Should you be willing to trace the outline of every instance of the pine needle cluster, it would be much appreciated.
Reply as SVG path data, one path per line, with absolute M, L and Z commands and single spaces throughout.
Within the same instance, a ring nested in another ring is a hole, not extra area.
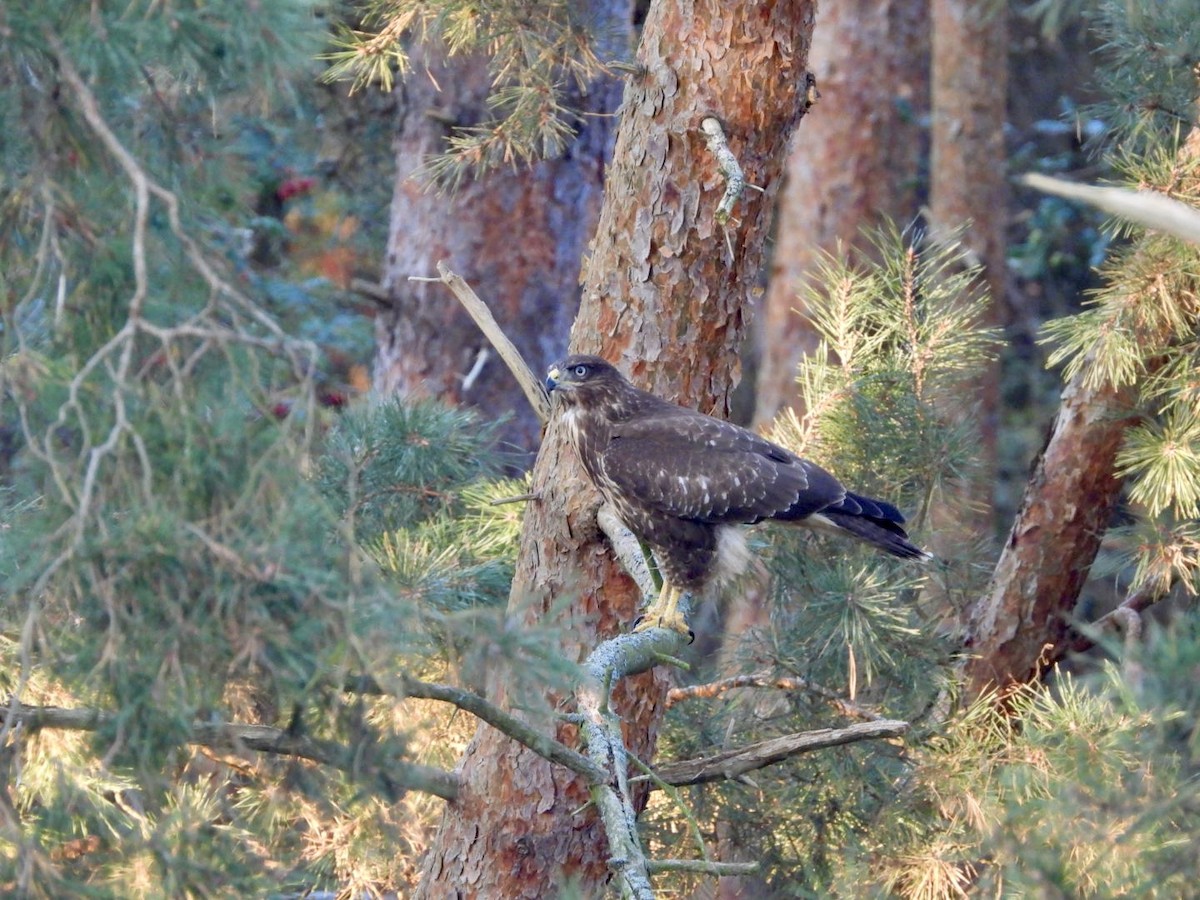
M 149 3 L 113 8 L 53 2 L 4 8 L 0 60 L 0 117 L 6 133 L 0 209 L 0 565 L 5 593 L 0 618 L 0 892 L 6 896 L 268 896 L 396 890 L 415 876 L 409 848 L 424 846 L 433 799 L 406 789 L 421 780 L 413 761 L 450 765 L 455 740 L 443 716 L 395 695 L 399 673 L 442 673 L 461 662 L 469 636 L 479 637 L 480 679 L 490 648 L 519 661 L 538 653 L 505 634 L 496 604 L 507 592 L 516 527 L 510 508 L 490 508 L 482 498 L 521 490 L 493 482 L 487 431 L 457 412 L 428 405 L 385 404 L 340 416 L 321 402 L 322 351 L 283 327 L 238 238 L 252 214 L 244 163 L 222 129 L 251 106 L 277 104 L 293 78 L 304 78 L 323 31 L 308 4 Z
M 1054 347 L 1051 364 L 1064 364 L 1067 377 L 1083 374 L 1086 384 L 1124 389 L 1138 422 L 1129 430 L 1118 459 L 1118 474 L 1127 478 L 1133 523 L 1113 533 L 1120 547 L 1119 563 L 1134 566 L 1134 587 L 1146 587 L 1161 595 L 1175 585 L 1194 596 L 1200 592 L 1194 521 L 1200 514 L 1200 333 L 1200 252 L 1195 245 L 1161 234 L 1113 224 L 1128 240 L 1101 268 L 1103 283 L 1083 313 L 1048 324 L 1045 337 Z M 1101 3 L 1098 17 L 1105 61 L 1101 78 L 1111 100 L 1100 108 L 1112 121 L 1106 142 L 1113 168 L 1127 185 L 1160 193 L 1194 207 L 1200 206 L 1200 143 L 1196 131 L 1200 93 L 1200 27 L 1190 3 Z
M 492 89 L 486 101 L 488 116 L 480 121 L 455 123 L 445 152 L 431 158 L 427 172 L 439 182 L 452 186 L 465 178 L 503 166 L 514 167 L 561 155 L 576 133 L 578 98 L 595 78 L 625 64 L 631 49 L 613 37 L 623 31 L 605 22 L 595 7 L 562 0 L 531 5 L 507 0 L 483 4 L 453 0 L 430 2 L 407 0 L 373 0 L 365 6 L 362 29 L 343 28 L 334 41 L 338 49 L 329 54 L 328 80 L 348 79 L 355 89 L 374 83 L 391 91 L 396 73 L 403 77 L 427 77 L 426 73 L 412 71 L 409 44 L 414 41 L 441 48 L 449 58 L 485 55 L 492 75 Z
M 802 299 L 821 342 L 799 369 L 804 414 L 784 413 L 770 437 L 828 468 L 855 490 L 895 500 L 910 515 L 913 540 L 923 543 L 934 520 L 932 506 L 947 504 L 975 463 L 975 417 L 968 387 L 993 351 L 996 336 L 982 324 L 985 301 L 959 247 L 916 242 L 891 228 L 873 235 L 879 263 L 856 266 L 834 256 L 827 258 Z M 891 560 L 865 547 L 792 529 L 765 527 L 755 533 L 758 553 L 770 560 L 769 622 L 745 635 L 736 649 L 724 648 L 718 677 L 757 672 L 766 684 L 795 685 L 791 690 L 743 689 L 686 705 L 668 732 L 673 754 L 684 758 L 714 752 L 717 747 L 846 723 L 848 717 L 893 717 L 918 722 L 945 699 L 951 680 L 952 645 L 940 631 L 955 599 L 981 587 L 981 573 L 969 562 L 940 562 L 927 567 Z M 733 852 L 764 861 L 763 879 L 781 896 L 825 896 L 851 866 L 875 852 L 874 830 L 908 775 L 910 763 L 900 745 L 862 743 L 834 752 L 802 756 L 754 774 L 752 784 L 720 784 L 690 796 L 698 819 Z M 684 854 L 689 839 L 679 831 L 655 836 Z M 650 810 L 650 822 L 678 820 L 665 803 Z

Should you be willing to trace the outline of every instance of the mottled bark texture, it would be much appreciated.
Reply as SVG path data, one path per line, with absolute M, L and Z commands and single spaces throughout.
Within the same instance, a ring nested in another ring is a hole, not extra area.
M 1140 416 L 1135 386 L 1087 385 L 1090 360 L 1065 388 L 1058 413 L 987 591 L 971 611 L 964 678 L 967 699 L 993 688 L 1001 690 L 1037 678 L 1070 651 L 1069 620 L 1120 496 L 1122 482 L 1113 472 L 1124 431 Z M 1153 352 L 1171 341 L 1171 324 L 1159 316 L 1138 316 L 1137 305 L 1162 303 L 1160 279 L 1149 273 L 1141 293 L 1132 290 L 1127 299 L 1130 314 L 1120 326 L 1132 329 L 1147 361 L 1139 377 L 1151 382 L 1166 357 Z M 1174 190 L 1185 196 L 1200 188 L 1200 129 L 1194 127 L 1179 153 L 1179 171 L 1186 174 Z M 1125 264 L 1132 271 L 1140 271 L 1144 262 L 1136 257 Z
M 540 368 L 562 354 L 578 307 L 580 258 L 594 228 L 602 200 L 604 167 L 610 155 L 622 85 L 617 77 L 602 78 L 575 100 L 582 112 L 577 137 L 561 157 L 518 169 L 502 168 L 465 183 L 450 195 L 433 190 L 419 171 L 432 155 L 445 150 L 444 140 L 454 126 L 471 126 L 490 118 L 484 102 L 491 84 L 485 56 L 447 60 L 434 48 L 413 47 L 413 73 L 396 88 L 400 122 L 394 143 L 397 165 L 384 278 L 392 306 L 377 316 L 374 388 L 384 395 L 433 396 L 479 409 L 489 420 L 510 414 L 498 437 L 519 455 L 514 464 L 527 467 L 537 446 L 541 429 L 511 374 L 443 285 L 407 281 L 409 275 L 435 276 L 436 261 L 443 260 L 477 290 L 530 364 Z M 605 28 L 609 48 L 618 59 L 629 55 L 633 17 L 629 0 L 590 0 L 595 20 Z M 489 354 L 483 367 L 475 370 L 481 353 Z
M 935 234 L 948 234 L 966 225 L 963 244 L 983 267 L 983 274 L 991 299 L 990 324 L 1002 325 L 1010 321 L 1006 253 L 1009 197 L 1004 137 L 1008 76 L 1008 28 L 1006 4 L 995 0 L 932 0 L 932 126 L 930 160 L 930 218 Z M 981 375 L 977 392 L 979 405 L 981 476 L 976 483 L 990 486 L 996 463 L 1000 370 L 997 362 Z
M 764 312 L 758 328 L 761 349 L 754 417 L 756 426 L 768 424 L 783 407 L 795 406 L 799 399 L 795 377 L 799 360 L 817 346 L 818 338 L 804 314 L 800 291 L 824 253 L 847 252 L 853 259 L 865 250 L 862 231 L 890 218 L 904 224 L 917 216 L 919 199 L 916 188 L 925 146 L 918 116 L 928 108 L 929 76 L 929 26 L 926 0 L 841 0 L 820 5 L 810 62 L 821 95 L 789 157 L 785 182 L 779 198 L 775 240 Z
M 584 269 L 583 302 L 572 335 L 571 350 L 604 354 L 645 387 L 709 411 L 725 411 L 746 323 L 746 304 L 761 267 L 769 211 L 791 133 L 804 110 L 805 69 L 815 6 L 813 2 L 710 3 L 655 2 L 649 9 L 638 54 L 639 72 L 629 77 L 599 228 Z M 599 896 L 608 877 L 608 847 L 593 809 L 579 810 L 588 797 L 585 784 L 482 725 L 460 763 L 460 795 L 448 808 L 427 860 L 419 897 L 551 898 L 571 883 L 585 896 Z M 551 423 L 533 470 L 533 487 L 540 498 L 527 506 L 510 610 L 516 620 L 562 624 L 559 653 L 580 661 L 599 641 L 629 626 L 635 615 L 639 591 L 615 562 L 595 523 L 599 496 L 589 487 L 559 425 Z M 669 680 L 661 667 L 618 685 L 614 699 L 631 753 L 652 760 Z M 739 204 L 726 232 L 712 220 L 724 189 L 698 127 L 705 114 L 719 117 L 750 181 L 767 189 L 748 193 Z M 489 685 L 494 700 L 506 701 L 502 678 Z M 571 726 L 559 725 L 558 738 L 573 741 Z
M 1068 617 L 1080 593 L 1120 495 L 1121 481 L 1114 474 L 1114 463 L 1126 427 L 1130 423 L 1132 391 L 1086 387 L 1081 374 L 1066 385 L 1050 437 L 1036 465 L 1020 509 L 984 597 L 973 610 L 966 648 L 971 655 L 965 666 L 966 697 L 973 698 L 989 688 L 1005 688 L 1037 678 L 1058 656 L 1069 627 Z

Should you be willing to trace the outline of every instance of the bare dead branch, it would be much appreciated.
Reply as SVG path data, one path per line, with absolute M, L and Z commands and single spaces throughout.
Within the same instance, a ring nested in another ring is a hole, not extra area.
M 1185 203 L 1152 191 L 1085 185 L 1037 173 L 1029 173 L 1020 177 L 1020 182 L 1042 192 L 1092 205 L 1104 212 L 1149 228 L 1166 233 L 1200 245 L 1200 211 Z
M 475 293 L 463 278 L 450 270 L 444 261 L 438 261 L 437 268 L 440 276 L 439 280 L 449 288 L 505 362 L 517 380 L 540 421 L 544 424 L 548 421 L 550 408 L 549 399 L 540 379 L 534 375 L 516 347 L 506 336 L 486 305 Z M 419 276 L 409 280 L 428 280 Z
M 789 676 L 775 676 L 767 673 L 732 676 L 708 683 L 671 689 L 667 695 L 666 704 L 668 708 L 678 703 L 691 699 L 716 697 L 728 691 L 743 688 L 763 688 L 812 694 L 829 703 L 844 715 L 867 721 L 883 721 L 885 717 L 874 711 L 839 696 L 829 689 L 802 678 Z
M 210 748 L 238 752 L 252 751 L 290 756 L 333 767 L 360 779 L 376 779 L 390 789 L 414 790 L 449 800 L 455 799 L 458 789 L 458 779 L 454 774 L 434 767 L 393 759 L 372 762 L 361 747 L 348 747 L 336 742 L 312 737 L 269 726 L 228 723 L 197 722 L 192 725 L 186 742 Z M 111 713 L 95 709 L 29 705 L 10 700 L 0 708 L 0 719 L 7 730 L 21 728 L 32 732 L 43 729 L 95 731 L 110 725 L 116 717 Z
M 471 714 L 549 761 L 559 764 L 592 782 L 606 780 L 606 772 L 592 763 L 589 759 L 541 732 L 477 694 L 469 691 L 443 684 L 427 682 L 401 675 L 395 688 L 390 690 L 370 675 L 348 677 L 343 684 L 343 689 L 350 692 L 373 696 L 391 696 L 400 699 L 407 697 L 445 702 Z
M 648 864 L 649 873 L 654 874 L 676 872 L 707 874 L 714 876 L 728 876 L 753 875 L 759 871 L 760 865 L 755 862 L 722 862 L 716 861 L 675 859 L 673 860 L 651 860 Z
M 607 502 L 597 511 L 597 522 L 601 530 L 607 536 L 614 551 L 626 572 L 637 583 L 642 595 L 642 606 L 647 605 L 654 599 L 657 589 L 644 551 L 636 536 L 621 522 L 614 509 Z
M 352 278 L 349 286 L 351 291 L 372 301 L 382 308 L 390 308 L 392 304 L 392 298 L 390 292 L 383 286 L 375 282 L 360 278 Z
M 538 494 L 531 492 L 528 492 L 507 497 L 493 499 L 489 501 L 489 505 L 493 506 L 497 506 L 521 502 L 532 501 L 538 499 Z
M 825 729 L 796 733 L 755 743 L 704 758 L 669 763 L 656 767 L 655 772 L 660 779 L 675 786 L 692 785 L 737 778 L 747 773 L 804 753 L 859 741 L 899 737 L 910 728 L 907 722 L 883 719 L 878 721 L 859 723 L 836 729 Z
M 608 773 L 587 757 L 569 748 L 477 694 L 447 685 L 425 682 L 402 676 L 402 695 L 420 699 L 431 699 L 449 703 L 473 715 L 549 761 L 559 764 L 595 783 L 607 780 Z
M 1133 588 L 1118 606 L 1081 630 L 1077 630 L 1069 651 L 1076 653 L 1085 652 L 1095 646 L 1100 635 L 1109 629 L 1119 628 L 1124 632 L 1127 645 L 1139 639 L 1142 628 L 1141 613 L 1170 594 L 1169 588 L 1159 585 L 1144 583 Z

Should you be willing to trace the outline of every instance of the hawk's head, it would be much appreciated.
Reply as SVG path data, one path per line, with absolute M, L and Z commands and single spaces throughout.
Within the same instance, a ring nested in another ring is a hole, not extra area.
M 628 385 L 622 375 L 609 363 L 600 357 L 587 355 L 571 355 L 550 366 L 546 383 L 547 390 L 561 402 L 571 406 L 581 404 L 594 407 L 610 399 Z

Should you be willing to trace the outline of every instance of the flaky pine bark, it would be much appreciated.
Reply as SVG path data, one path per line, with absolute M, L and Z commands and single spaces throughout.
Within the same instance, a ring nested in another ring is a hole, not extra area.
M 1027 487 L 1024 499 L 986 593 L 973 614 L 967 648 L 971 656 L 965 665 L 966 696 L 972 698 L 991 688 L 1005 689 L 1012 684 L 1030 682 L 1058 658 L 1069 628 L 1068 619 L 1094 560 L 1120 494 L 1121 480 L 1114 475 L 1115 458 L 1131 416 L 1132 391 L 1108 387 L 1088 388 L 1081 373 L 1066 386 L 1050 436 Z
M 484 101 L 491 85 L 485 56 L 447 60 L 435 48 L 413 49 L 413 74 L 396 88 L 400 120 L 395 142 L 397 167 L 384 278 L 391 306 L 377 316 L 374 388 L 383 395 L 433 396 L 481 410 L 488 420 L 511 413 L 498 438 L 506 445 L 526 453 L 529 464 L 541 431 L 512 376 L 456 302 L 448 300 L 442 285 L 407 281 L 410 275 L 433 276 L 435 264 L 442 259 L 470 283 L 485 286 L 489 307 L 528 361 L 540 368 L 561 354 L 578 307 L 579 262 L 598 215 L 602 198 L 604 168 L 610 154 L 621 87 L 618 78 L 603 78 L 576 100 L 584 111 L 578 136 L 563 157 L 518 170 L 503 168 L 466 182 L 450 195 L 432 189 L 420 171 L 431 155 L 443 152 L 450 127 L 472 125 L 489 118 Z M 594 18 L 617 59 L 627 55 L 633 26 L 629 0 L 588 0 Z
M 999 325 L 1008 320 L 1007 270 L 1005 257 L 1008 199 L 1004 138 L 1008 76 L 1008 28 L 1006 4 L 995 0 L 932 0 L 932 126 L 930 158 L 930 218 L 936 233 L 947 234 L 967 225 L 963 243 L 981 265 L 991 299 L 991 323 Z M 999 409 L 999 367 L 996 363 L 982 375 L 978 390 L 983 483 L 988 483 L 995 466 Z
M 779 198 L 775 243 L 763 317 L 759 327 L 761 352 L 754 419 L 759 427 L 770 422 L 781 409 L 795 405 L 799 398 L 795 377 L 799 360 L 818 345 L 815 333 L 803 314 L 800 288 L 813 273 L 823 253 L 838 252 L 840 246 L 852 256 L 863 250 L 862 231 L 889 218 L 902 223 L 911 220 L 917 212 L 916 184 L 923 151 L 919 112 L 928 108 L 928 17 L 926 0 L 839 0 L 821 5 L 809 67 L 814 71 L 821 96 L 788 160 L 786 181 Z
M 1069 620 L 1119 498 L 1122 482 L 1113 472 L 1124 431 L 1139 417 L 1136 386 L 1088 385 L 1089 360 L 1064 389 L 1058 414 L 987 590 L 971 612 L 964 677 L 968 699 L 992 688 L 1000 690 L 1037 678 L 1070 651 Z M 1152 352 L 1170 342 L 1172 324 L 1163 318 L 1130 316 L 1132 324 L 1155 320 L 1160 325 L 1130 324 L 1147 359 L 1140 375 L 1144 382 L 1153 379 L 1166 357 Z M 1172 187 L 1185 197 L 1200 188 L 1200 128 L 1193 128 L 1177 156 L 1181 182 Z M 1132 310 L 1140 303 L 1161 303 L 1161 285 L 1155 277 L 1145 277 L 1145 297 L 1134 293 L 1127 300 Z M 1136 272 L 1140 261 L 1135 258 L 1125 264 Z
M 651 5 L 638 54 L 639 71 L 629 77 L 600 223 L 585 269 L 582 307 L 572 333 L 571 350 L 607 355 L 642 385 L 709 411 L 725 411 L 746 323 L 745 303 L 761 266 L 767 219 L 789 138 L 803 111 L 806 65 L 814 11 L 813 2 L 668 2 Z M 569 883 L 584 896 L 599 896 L 609 875 L 608 849 L 602 830 L 581 782 L 483 725 L 476 734 L 460 765 L 461 785 L 429 852 L 418 897 L 552 898 Z M 599 641 L 628 627 L 635 615 L 639 591 L 616 564 L 596 525 L 597 500 L 557 424 L 551 423 L 532 473 L 536 500 L 526 510 L 510 609 L 521 621 L 563 624 L 558 652 L 580 661 Z M 621 683 L 614 697 L 630 751 L 645 760 L 652 759 L 668 684 L 661 668 Z M 725 188 L 698 126 L 706 114 L 719 118 L 751 182 L 767 190 L 745 194 L 726 230 L 712 218 Z M 493 700 L 506 701 L 505 686 L 499 678 L 489 687 Z M 573 742 L 573 725 L 558 725 L 558 738 Z

